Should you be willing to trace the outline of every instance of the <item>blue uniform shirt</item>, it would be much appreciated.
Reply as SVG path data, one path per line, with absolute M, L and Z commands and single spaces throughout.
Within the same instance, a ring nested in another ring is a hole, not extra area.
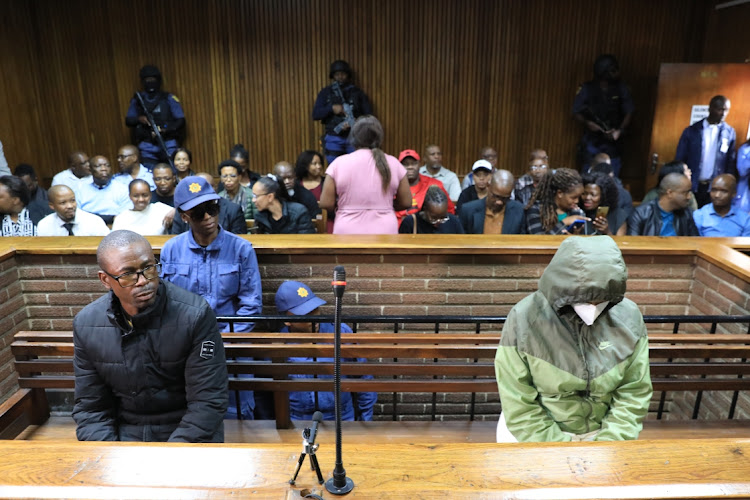
M 316 392 L 292 391 L 289 396 L 291 418 L 295 420 L 311 420 L 315 411 L 322 411 L 325 420 L 335 420 L 335 400 L 333 392 Z M 377 392 L 361 392 L 356 394 L 356 402 L 358 410 L 358 420 L 372 421 L 373 407 L 377 400 Z M 341 392 L 341 406 L 342 420 L 355 420 L 354 404 L 352 394 L 347 392 Z M 330 323 L 320 323 L 319 328 L 319 333 L 334 333 L 334 325 Z M 290 362 L 313 362 L 313 358 L 294 357 L 287 360 Z M 352 333 L 352 329 L 345 324 L 341 324 L 341 333 Z M 313 378 L 312 375 L 291 374 L 289 378 Z M 341 360 L 348 362 L 366 362 L 365 358 Z M 321 362 L 332 362 L 333 358 L 316 358 Z M 372 375 L 363 375 L 361 379 L 373 379 Z M 317 378 L 331 378 L 331 376 L 321 375 Z M 287 328 L 283 327 L 280 332 L 289 332 Z
M 220 228 L 219 233 L 215 240 L 204 249 L 198 244 L 189 230 L 167 241 L 161 252 L 162 278 L 203 297 L 218 316 L 238 316 L 259 314 L 262 310 L 262 295 L 260 275 L 255 252 L 250 242 Z M 253 391 L 240 391 L 240 410 L 244 419 L 253 419 L 255 404 Z M 230 391 L 227 418 L 237 418 L 237 405 L 234 391 Z M 247 332 L 253 329 L 255 323 L 234 323 L 234 330 L 238 332 Z M 228 323 L 217 323 L 221 332 L 228 331 Z M 252 375 L 244 375 L 243 378 L 252 378 Z
M 215 240 L 205 248 L 197 244 L 190 230 L 167 241 L 161 252 L 162 277 L 168 281 L 204 297 L 217 316 L 243 316 L 260 314 L 262 310 L 262 296 L 260 275 L 255 252 L 250 242 L 220 228 L 219 233 Z M 234 323 L 235 331 L 246 332 L 253 330 L 254 323 Z M 228 331 L 228 324 L 219 322 L 220 331 Z
M 750 215 L 746 212 L 741 211 L 733 204 L 726 216 L 722 217 L 714 210 L 713 203 L 710 203 L 693 212 L 693 218 L 701 236 L 712 237 L 729 237 L 750 236 Z

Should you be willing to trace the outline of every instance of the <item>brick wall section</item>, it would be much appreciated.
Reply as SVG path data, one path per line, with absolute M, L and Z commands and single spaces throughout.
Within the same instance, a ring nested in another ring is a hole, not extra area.
M 25 307 L 16 259 L 13 256 L 0 261 L 0 402 L 8 398 L 17 388 L 17 377 L 14 370 L 13 359 L 10 348 L 15 333 L 27 325 L 27 312 Z
M 303 280 L 324 299 L 332 301 L 330 282 L 334 265 L 344 265 L 347 271 L 347 291 L 344 297 L 345 313 L 370 315 L 391 314 L 429 314 L 504 315 L 517 302 L 537 289 L 538 280 L 552 255 L 354 254 L 282 254 L 260 251 L 258 255 L 264 290 L 264 312 L 273 313 L 274 292 L 285 279 Z M 18 325 L 34 329 L 72 329 L 72 317 L 84 306 L 106 292 L 98 279 L 94 255 L 18 255 L 0 268 L 0 296 L 19 297 L 9 308 L 20 311 L 16 317 L 0 324 L 0 333 L 19 330 Z M 636 302 L 644 314 L 742 314 L 747 312 L 749 287 L 715 266 L 691 256 L 647 255 L 625 255 L 629 273 L 627 297 Z M 439 419 L 467 419 L 469 395 L 439 394 L 437 404 Z M 409 419 L 430 418 L 431 398 L 421 394 L 401 394 L 399 398 L 399 412 L 408 414 Z M 496 395 L 478 394 L 476 407 L 477 419 L 495 419 L 500 410 Z M 377 418 L 389 420 L 391 408 L 390 394 L 381 394 L 376 408 Z M 683 417 L 689 404 L 675 395 L 668 395 L 681 403 L 668 411 Z M 725 409 L 729 406 L 722 401 L 703 403 L 707 413 L 714 407 Z M 742 399 L 737 413 L 747 416 L 750 405 Z M 0 359 L 0 370 L 13 367 Z M 323 308 L 323 313 L 333 313 L 330 305 Z
M 722 315 L 750 315 L 750 283 L 727 272 L 715 265 L 700 259 L 696 266 L 693 283 L 693 292 L 690 296 L 689 305 L 689 314 Z M 698 418 L 703 419 L 716 419 L 727 418 L 733 393 L 724 391 L 703 392 Z M 670 408 L 669 418 L 683 419 L 692 417 L 696 394 L 679 392 L 672 394 L 674 401 Z M 750 419 L 750 398 L 747 393 L 741 393 L 737 402 L 734 418 L 743 419 Z M 725 324 L 719 326 L 716 332 L 748 335 L 747 324 Z M 709 325 L 696 325 L 707 330 Z

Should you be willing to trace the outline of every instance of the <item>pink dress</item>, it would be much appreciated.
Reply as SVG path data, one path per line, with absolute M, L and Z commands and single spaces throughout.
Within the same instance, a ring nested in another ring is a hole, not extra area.
M 385 154 L 391 173 L 391 179 L 388 190 L 384 193 L 382 189 L 382 181 L 370 149 L 359 149 L 352 153 L 339 157 L 331 163 L 326 171 L 327 175 L 335 180 L 337 203 L 333 234 L 398 234 L 398 225 L 393 205 L 393 201 L 399 184 L 406 174 L 405 169 L 395 157 Z

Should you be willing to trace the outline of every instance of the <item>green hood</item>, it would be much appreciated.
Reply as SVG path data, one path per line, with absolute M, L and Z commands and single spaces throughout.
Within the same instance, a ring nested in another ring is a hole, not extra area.
M 608 236 L 591 236 L 587 237 L 571 236 L 564 240 L 540 279 L 539 290 L 557 313 L 563 307 L 581 303 L 597 303 L 608 300 L 611 306 L 622 301 L 626 290 L 627 270 L 621 252 L 612 238 Z

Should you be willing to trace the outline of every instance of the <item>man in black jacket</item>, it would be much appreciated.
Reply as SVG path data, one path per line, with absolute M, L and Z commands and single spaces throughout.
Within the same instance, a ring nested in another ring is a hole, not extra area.
M 665 176 L 659 186 L 659 198 L 637 207 L 630 216 L 627 223 L 628 227 L 627 235 L 660 236 L 700 236 L 688 206 L 691 198 L 691 183 L 687 176 L 681 173 L 672 173 Z
M 225 351 L 214 313 L 202 297 L 159 279 L 159 265 L 147 240 L 134 232 L 121 230 L 104 237 L 98 248 L 99 279 L 110 292 L 87 306 L 75 316 L 73 327 L 74 333 L 75 404 L 72 416 L 77 424 L 77 438 L 82 441 L 133 441 L 224 442 L 223 418 L 228 405 Z

